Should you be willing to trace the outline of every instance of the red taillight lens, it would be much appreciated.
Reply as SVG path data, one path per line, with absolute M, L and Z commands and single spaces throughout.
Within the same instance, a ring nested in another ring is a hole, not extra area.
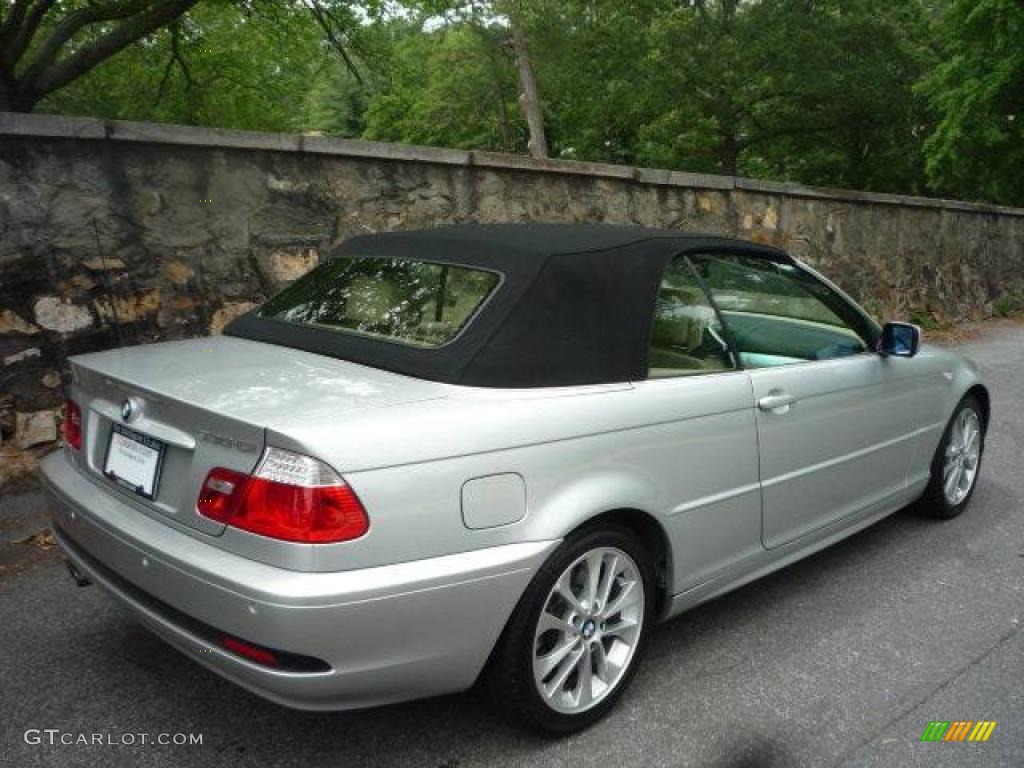
M 359 500 L 347 485 L 305 487 L 280 483 L 255 477 L 249 481 L 244 501 L 230 522 L 234 525 L 255 533 L 279 539 L 298 542 L 333 542 L 349 540 L 362 536 L 368 528 L 368 521 Z
M 197 502 L 197 509 L 202 515 L 250 532 L 276 539 L 307 543 L 341 542 L 357 538 L 367 533 L 369 523 L 365 510 L 355 493 L 330 467 L 312 458 L 275 448 L 268 448 L 256 472 L 250 477 L 222 468 L 213 469 L 205 480 Z
M 234 509 L 242 497 L 242 492 L 248 476 L 242 473 L 222 468 L 214 468 L 207 476 L 200 491 L 196 507 L 201 515 L 228 524 Z
M 76 402 L 68 398 L 65 403 L 62 424 L 62 433 L 65 444 L 75 450 L 81 450 L 82 432 L 82 417 L 80 408 Z

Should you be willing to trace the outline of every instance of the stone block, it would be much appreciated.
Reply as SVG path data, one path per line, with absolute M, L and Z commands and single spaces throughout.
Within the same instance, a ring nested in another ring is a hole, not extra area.
M 16 425 L 15 442 L 22 449 L 42 444 L 53 442 L 58 438 L 56 414 L 51 409 L 33 412 L 23 413 L 16 413 Z
M 39 326 L 49 330 L 64 334 L 72 333 L 93 326 L 94 319 L 92 314 L 87 307 L 77 305 L 55 296 L 44 296 L 36 301 L 33 308 L 35 319 Z
M 16 333 L 33 335 L 39 332 L 38 327 L 26 321 L 13 311 L 5 309 L 0 311 L 0 334 Z
M 215 311 L 210 321 L 209 329 L 210 335 L 218 335 L 222 333 L 225 326 L 232 320 L 256 307 L 257 303 L 244 301 L 246 302 L 227 302 Z
M 257 262 L 261 274 L 275 292 L 279 290 L 305 274 L 318 264 L 319 256 L 316 248 L 307 247 L 296 250 L 276 250 L 258 257 Z

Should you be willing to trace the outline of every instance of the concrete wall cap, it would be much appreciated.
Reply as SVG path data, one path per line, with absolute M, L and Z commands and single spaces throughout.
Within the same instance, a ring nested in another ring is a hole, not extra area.
M 1024 208 L 924 197 L 806 186 L 801 184 L 580 161 L 556 159 L 534 159 L 526 156 L 484 151 L 429 147 L 303 134 L 285 134 L 190 126 L 39 114 L 0 113 L 0 137 L 37 138 L 64 138 L 210 147 L 226 149 L 278 151 L 441 165 L 472 166 L 489 169 L 624 180 L 643 185 L 676 187 L 700 190 L 726 190 L 835 201 L 934 209 L 1024 217 Z

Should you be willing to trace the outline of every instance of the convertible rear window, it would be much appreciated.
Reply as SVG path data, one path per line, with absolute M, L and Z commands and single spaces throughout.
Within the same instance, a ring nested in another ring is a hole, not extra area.
M 499 276 L 494 272 L 454 265 L 404 259 L 367 256 L 336 257 L 321 265 L 264 304 L 259 311 L 260 316 L 281 321 L 376 337 L 419 347 L 437 347 L 453 339 L 468 324 L 499 282 Z

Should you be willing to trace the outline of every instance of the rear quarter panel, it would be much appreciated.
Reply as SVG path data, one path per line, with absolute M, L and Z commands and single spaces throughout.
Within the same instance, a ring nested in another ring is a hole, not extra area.
M 743 372 L 636 384 L 539 391 L 475 390 L 456 388 L 443 400 L 385 409 L 296 434 L 268 434 L 268 443 L 321 456 L 345 476 L 367 508 L 372 523 L 369 533 L 357 542 L 317 546 L 316 570 L 358 568 L 525 541 L 556 540 L 594 516 L 615 509 L 637 509 L 655 518 L 680 556 L 678 570 L 669 565 L 669 583 L 674 589 L 699 580 L 743 552 L 759 548 L 760 518 L 756 446 L 749 378 Z M 463 522 L 460 491 L 468 479 L 513 472 L 526 480 L 527 515 L 516 523 L 471 531 Z

